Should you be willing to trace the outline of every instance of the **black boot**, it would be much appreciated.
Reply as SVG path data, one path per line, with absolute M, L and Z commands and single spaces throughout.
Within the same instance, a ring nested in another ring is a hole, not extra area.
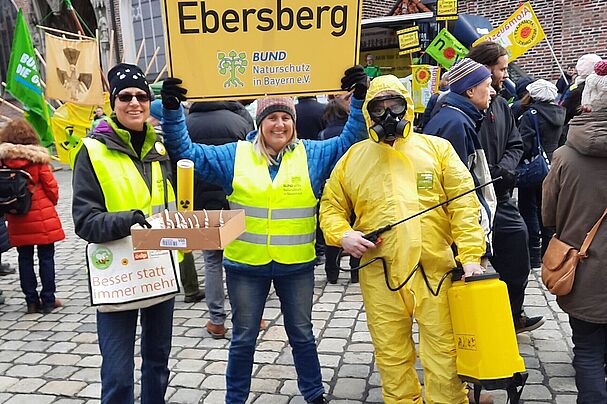
M 350 277 L 351 283 L 356 284 L 354 283 L 359 283 L 359 270 L 352 270 L 354 271 L 350 271 Z
M 315 399 L 309 402 L 309 403 L 314 404 L 327 404 L 328 402 L 325 398 L 323 394 Z
M 330 246 L 326 248 L 325 253 L 326 259 L 324 264 L 325 272 L 326 273 L 328 282 L 332 284 L 336 284 L 339 276 L 339 270 L 337 262 L 338 257 L 339 253 L 339 249 L 336 247 Z
M 0 264 L 0 276 L 3 276 L 13 274 L 16 272 L 14 268 L 13 268 L 8 264 Z
M 537 246 L 538 247 L 531 247 L 529 252 L 530 254 L 530 262 L 531 268 L 540 268 L 542 263 L 541 257 L 542 253 L 541 251 L 541 247 Z

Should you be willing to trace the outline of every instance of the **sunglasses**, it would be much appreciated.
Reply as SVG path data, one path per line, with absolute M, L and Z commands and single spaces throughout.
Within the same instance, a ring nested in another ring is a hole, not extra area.
M 141 103 L 150 101 L 150 98 L 148 94 L 143 93 L 135 94 L 126 93 L 122 93 L 117 95 L 117 98 L 122 102 L 131 102 L 133 98 L 133 97 L 137 99 L 137 101 Z
M 369 102 L 367 109 L 369 113 L 372 118 L 379 118 L 383 116 L 388 109 L 394 114 L 399 115 L 405 112 L 407 108 L 407 103 L 405 99 L 400 96 L 390 95 L 375 98 Z

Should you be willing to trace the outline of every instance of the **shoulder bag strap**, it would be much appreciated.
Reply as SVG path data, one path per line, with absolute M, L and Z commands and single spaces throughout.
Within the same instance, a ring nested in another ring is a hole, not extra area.
M 536 109 L 531 108 L 529 111 L 530 114 L 534 123 L 534 127 L 535 129 L 537 146 L 538 154 L 541 155 L 543 151 L 541 144 L 539 121 L 537 116 L 537 112 L 538 113 Z
M 586 253 L 588 249 L 600 226 L 603 220 L 607 215 L 607 207 L 602 215 L 592 228 L 587 234 L 581 247 L 578 255 L 583 258 L 587 257 Z

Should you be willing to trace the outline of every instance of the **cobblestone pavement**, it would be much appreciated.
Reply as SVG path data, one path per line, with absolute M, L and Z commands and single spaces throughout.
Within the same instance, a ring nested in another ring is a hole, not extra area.
M 65 168 L 55 173 L 60 183 L 61 199 L 58 207 L 67 238 L 56 246 L 57 296 L 65 305 L 51 314 L 27 314 L 17 275 L 0 277 L 0 287 L 6 297 L 6 303 L 0 306 L 0 403 L 14 404 L 79 403 L 99 403 L 100 387 L 99 371 L 101 359 L 97 343 L 94 311 L 89 305 L 84 258 L 85 243 L 74 234 L 70 211 L 71 201 L 71 171 Z M 313 313 L 314 332 L 318 339 L 318 347 L 324 383 L 332 403 L 381 403 L 380 377 L 374 363 L 373 351 L 359 287 L 350 283 L 343 274 L 336 285 L 327 285 L 322 267 L 317 267 Z M 523 394 L 524 403 L 574 403 L 576 391 L 573 376 L 571 342 L 567 317 L 558 307 L 554 299 L 538 281 L 538 273 L 534 272 L 530 277 L 526 300 L 527 315 L 544 315 L 547 320 L 541 329 L 518 335 L 519 347 L 529 373 L 529 380 Z M 175 309 L 173 346 L 169 365 L 171 370 L 167 401 L 171 403 L 223 403 L 225 391 L 225 373 L 229 340 L 213 340 L 204 329 L 208 317 L 205 303 L 187 304 L 178 296 Z M 277 404 L 284 403 L 300 404 L 304 402 L 297 389 L 295 373 L 276 294 L 271 293 L 263 316 L 269 326 L 259 335 L 249 403 Z M 2 256 L 3 260 L 16 267 L 17 255 L 14 249 Z M 506 397 L 503 392 L 493 392 L 496 403 L 506 403 Z M 199 273 L 203 273 L 198 256 Z M 138 368 L 141 360 L 135 360 Z

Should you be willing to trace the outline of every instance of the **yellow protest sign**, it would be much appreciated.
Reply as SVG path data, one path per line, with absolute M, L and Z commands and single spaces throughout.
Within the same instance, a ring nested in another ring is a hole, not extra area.
M 454 20 L 458 19 L 458 0 L 438 0 L 436 8 L 436 21 L 445 20 Z
M 438 87 L 440 68 L 441 67 L 428 65 L 412 65 L 412 96 L 414 103 L 414 110 L 416 113 L 420 113 L 424 112 L 426 106 L 432 94 L 438 91 Z
M 310 0 L 304 3 L 296 0 L 248 0 L 244 2 L 217 0 L 162 0 L 168 65 L 170 75 L 182 79 L 190 100 L 214 100 L 241 98 L 251 98 L 267 95 L 298 95 L 335 92 L 340 90 L 340 80 L 345 70 L 356 63 L 359 51 L 361 0 L 346 0 L 338 2 L 323 0 Z
M 419 26 L 414 26 L 396 32 L 399 42 L 399 55 L 402 55 L 420 51 L 421 49 L 419 41 Z
M 69 156 L 69 152 L 73 149 L 79 146 L 80 139 L 86 136 L 91 128 L 95 113 L 96 106 L 85 106 L 67 102 L 58 108 L 53 114 L 51 121 L 51 126 L 59 159 L 63 164 L 69 164 L 70 160 Z M 111 109 L 109 101 L 109 93 L 103 93 L 104 98 L 103 109 L 108 117 L 111 113 Z
M 546 37 L 543 30 L 529 2 L 524 4 L 519 7 L 515 13 L 496 29 L 474 42 L 473 46 L 485 41 L 491 41 L 496 42 L 503 46 L 508 51 L 509 57 L 509 62 L 513 61 L 519 57 Z

